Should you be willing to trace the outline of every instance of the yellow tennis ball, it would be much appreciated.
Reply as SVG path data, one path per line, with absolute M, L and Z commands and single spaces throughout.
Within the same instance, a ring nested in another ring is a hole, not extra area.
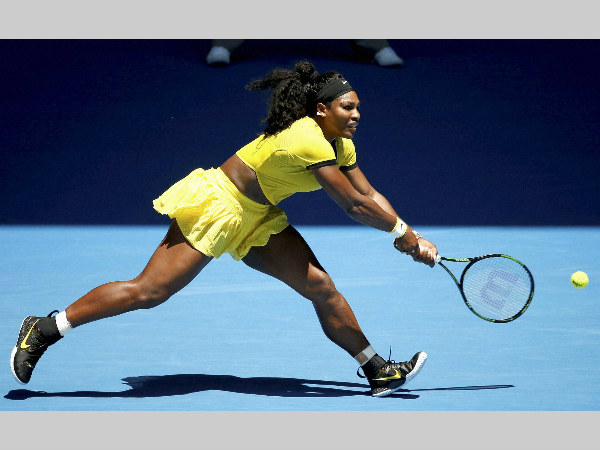
M 589 280 L 587 275 L 585 272 L 581 271 L 576 271 L 578 272 L 573 273 L 571 277 L 571 282 L 573 286 L 579 289 L 585 288 L 588 284 Z

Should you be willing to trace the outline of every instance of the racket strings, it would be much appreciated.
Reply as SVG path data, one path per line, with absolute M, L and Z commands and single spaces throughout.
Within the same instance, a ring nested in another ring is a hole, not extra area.
M 529 273 L 522 265 L 512 259 L 501 257 L 492 257 L 479 260 L 473 264 L 464 274 L 463 283 L 463 291 L 470 306 L 478 313 L 490 319 L 501 320 L 510 318 L 518 314 L 528 303 L 532 290 L 532 285 Z

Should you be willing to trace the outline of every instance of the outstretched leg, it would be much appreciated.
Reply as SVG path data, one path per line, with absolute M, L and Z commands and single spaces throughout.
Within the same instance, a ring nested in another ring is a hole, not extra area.
M 93 321 L 121 314 L 132 310 L 152 308 L 164 302 L 192 281 L 212 259 L 193 248 L 182 234 L 174 219 L 165 237 L 139 276 L 132 280 L 111 282 L 100 286 L 94 289 L 69 306 L 66 310 L 67 319 L 73 327 L 79 326 Z
M 266 246 L 253 248 L 243 260 L 250 267 L 281 280 L 306 298 L 312 301 L 323 330 L 329 339 L 354 357 L 370 345 L 360 327 L 350 306 L 340 292 L 338 292 L 331 278 L 323 268 L 306 242 L 293 226 L 288 226 L 284 231 L 271 237 Z
M 308 299 L 312 301 L 326 336 L 356 359 L 368 379 L 373 396 L 387 396 L 399 389 L 412 379 L 421 369 L 427 357 L 424 352 L 419 352 L 409 361 L 398 363 L 391 361 L 385 362 L 372 348 L 360 328 L 350 307 L 344 298 L 337 290 L 331 278 L 319 263 L 308 245 L 301 236 L 293 227 L 289 226 L 282 232 L 272 236 L 266 246 L 253 248 L 244 259 L 245 263 L 255 269 L 272 276 L 284 282 Z
M 58 341 L 68 329 L 100 319 L 143 308 L 151 308 L 160 304 L 185 286 L 210 262 L 211 258 L 194 249 L 183 236 L 176 222 L 173 221 L 165 237 L 140 275 L 133 280 L 112 282 L 99 286 L 73 303 L 63 312 L 54 317 L 42 317 L 28 316 L 22 323 L 16 345 L 11 354 L 11 369 L 17 381 L 24 384 L 29 382 L 36 364 L 48 347 Z

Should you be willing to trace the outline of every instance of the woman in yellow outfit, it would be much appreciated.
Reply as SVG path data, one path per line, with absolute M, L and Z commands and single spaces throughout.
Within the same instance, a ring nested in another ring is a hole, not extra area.
M 255 269 L 281 280 L 313 303 L 323 330 L 328 338 L 355 358 L 368 380 L 374 396 L 385 396 L 400 388 L 420 370 L 428 355 L 419 351 L 411 360 L 400 363 L 386 361 L 375 352 L 362 332 L 350 307 L 298 231 L 288 223 L 285 213 L 275 205 L 295 192 L 305 192 L 323 188 L 350 217 L 361 223 L 392 234 L 396 248 L 419 262 L 434 266 L 438 249 L 401 220 L 388 201 L 372 187 L 357 165 L 356 153 L 352 140 L 360 120 L 358 95 L 338 72 L 317 73 L 309 61 L 299 61 L 293 69 L 274 69 L 264 78 L 252 82 L 246 87 L 251 90 L 273 90 L 264 133 L 234 154 L 218 168 L 195 170 L 172 186 L 154 201 L 154 209 L 173 218 L 167 234 L 139 276 L 132 280 L 107 283 L 94 289 L 54 316 L 24 318 L 16 345 L 11 356 L 11 369 L 18 382 L 27 383 L 37 362 L 47 347 L 60 339 L 71 329 L 93 321 L 144 308 L 152 308 L 164 302 L 194 279 L 211 260 L 225 253 Z

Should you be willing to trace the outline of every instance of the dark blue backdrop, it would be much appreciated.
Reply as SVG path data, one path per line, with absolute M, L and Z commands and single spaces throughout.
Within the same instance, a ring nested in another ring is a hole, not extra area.
M 166 224 L 166 218 L 152 211 L 151 200 L 193 168 L 217 166 L 259 132 L 266 107 L 265 95 L 244 90 L 245 83 L 276 66 L 287 66 L 304 57 L 313 61 L 319 71 L 340 70 L 358 91 L 362 106 L 362 123 L 355 138 L 361 169 L 409 223 L 456 225 L 600 225 L 600 211 L 596 198 L 599 191 L 599 85 L 600 44 L 595 40 L 390 40 L 393 47 L 407 61 L 404 69 L 387 69 L 357 61 L 347 40 L 248 40 L 240 49 L 232 65 L 225 68 L 210 68 L 203 62 L 210 45 L 208 40 L 0 40 L 0 80 L 1 224 Z M 281 204 L 295 224 L 352 223 L 323 191 L 293 196 Z

